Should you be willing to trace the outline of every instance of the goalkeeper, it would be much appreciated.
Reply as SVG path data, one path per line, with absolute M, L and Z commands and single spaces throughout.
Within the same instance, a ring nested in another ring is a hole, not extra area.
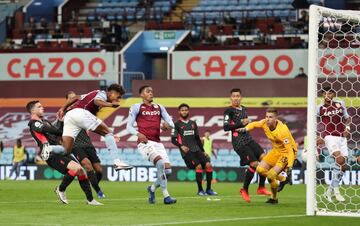
M 240 128 L 237 130 L 241 132 L 250 131 L 256 128 L 261 128 L 264 130 L 265 134 L 272 143 L 272 149 L 261 161 L 255 170 L 261 175 L 267 177 L 270 184 L 272 193 L 271 197 L 266 203 L 274 204 L 278 203 L 277 195 L 278 181 L 285 181 L 286 177 L 279 175 L 282 171 L 291 171 L 294 161 L 297 155 L 297 145 L 290 132 L 288 128 L 285 124 L 278 120 L 278 111 L 273 108 L 267 109 L 265 119 L 259 121 L 255 121 L 250 123 L 244 128 Z

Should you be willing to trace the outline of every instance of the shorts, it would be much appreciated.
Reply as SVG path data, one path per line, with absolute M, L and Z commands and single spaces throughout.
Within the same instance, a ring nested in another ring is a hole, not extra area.
M 239 146 L 236 150 L 235 148 L 236 153 L 240 156 L 240 165 L 242 166 L 249 165 L 251 162 L 260 161 L 260 157 L 264 152 L 264 151 L 260 145 L 256 142 L 252 140 L 248 144 Z
M 329 136 L 325 136 L 324 141 L 325 141 L 325 145 L 329 151 L 329 152 L 331 155 L 336 151 L 340 151 L 342 156 L 347 157 L 348 155 L 347 138 L 345 137 L 336 136 L 328 135 Z
M 285 169 L 286 168 L 288 164 L 288 159 L 291 158 L 289 157 L 294 158 L 293 152 L 292 155 L 291 157 L 290 155 L 292 154 L 287 153 L 284 153 L 276 149 L 272 149 L 271 151 L 266 154 L 266 155 L 262 160 L 272 167 L 277 166 L 283 169 Z
M 76 108 L 69 111 L 65 114 L 64 121 L 63 136 L 67 136 L 72 137 L 75 139 L 81 130 L 81 129 L 93 131 L 103 122 L 87 110 L 79 108 Z
M 146 144 L 144 143 L 139 143 L 138 146 L 137 145 L 139 151 L 143 158 L 153 163 L 154 159 L 158 156 L 161 156 L 165 163 L 170 163 L 169 158 L 165 149 L 164 145 L 160 143 L 152 141 L 149 140 Z
M 63 174 L 66 174 L 68 171 L 67 167 L 70 162 L 73 161 L 70 157 L 62 155 L 63 154 L 57 154 L 53 153 L 53 155 L 52 153 L 47 161 L 46 159 L 47 164 L 52 168 Z
M 204 170 L 205 168 L 206 163 L 210 163 L 210 159 L 206 156 L 204 152 L 200 151 L 194 152 L 188 151 L 183 158 L 187 167 L 190 169 L 195 169 L 199 164 L 201 165 Z
M 84 158 L 88 158 L 92 164 L 96 163 L 100 163 L 100 160 L 98 156 L 97 157 L 96 149 L 93 147 L 76 147 L 72 149 L 72 152 L 75 157 L 76 157 L 79 162 L 81 162 Z

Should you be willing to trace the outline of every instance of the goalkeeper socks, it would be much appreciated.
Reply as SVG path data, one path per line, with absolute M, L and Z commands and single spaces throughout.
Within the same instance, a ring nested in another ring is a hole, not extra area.
M 96 175 L 98 183 L 102 180 L 102 176 L 103 176 L 102 172 L 96 172 Z
M 208 168 L 210 169 L 206 169 L 206 174 L 207 186 L 207 190 L 211 189 L 211 184 L 212 180 L 213 172 L 212 168 Z
M 250 184 L 254 176 L 254 174 L 256 171 L 256 169 L 250 166 L 249 166 L 246 172 L 245 176 L 244 185 L 243 183 L 243 187 L 247 192 L 248 190 L 249 184 Z
M 344 173 L 343 172 L 338 165 L 335 165 L 332 170 L 332 174 L 331 187 L 336 188 L 334 187 L 339 187 L 339 185 Z
M 93 199 L 93 197 L 89 181 L 86 174 L 78 176 L 78 180 L 81 188 L 84 192 L 88 201 L 92 201 Z
M 265 187 L 265 183 L 266 177 L 263 176 L 259 174 L 259 187 Z
M 165 167 L 163 159 L 161 159 L 156 162 L 157 174 L 157 178 L 159 181 L 160 187 L 161 187 L 164 198 L 169 196 L 169 194 L 167 190 L 167 178 L 165 174 Z
M 97 194 L 100 190 L 101 191 L 100 187 L 99 187 L 97 178 L 94 171 L 87 171 L 87 175 L 90 182 L 92 186 L 96 192 Z
M 69 170 L 68 173 L 65 174 L 61 183 L 59 187 L 59 191 L 64 192 L 69 185 L 71 184 L 74 179 L 74 176 L 69 174 L 73 174 L 73 172 Z
M 277 199 L 277 190 L 278 184 L 277 180 L 273 179 L 271 180 L 269 180 L 270 185 L 272 193 L 271 198 L 275 200 Z
M 196 180 L 198 188 L 198 191 L 203 191 L 202 183 L 203 175 L 203 170 L 201 169 L 197 169 L 195 170 L 196 172 Z
M 110 152 L 110 154 L 113 160 L 118 159 L 118 155 L 117 154 L 118 150 L 115 139 L 112 133 L 109 133 L 104 136 L 106 146 Z

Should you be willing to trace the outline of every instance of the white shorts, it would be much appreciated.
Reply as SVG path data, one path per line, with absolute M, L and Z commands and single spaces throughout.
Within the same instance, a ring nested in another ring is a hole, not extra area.
M 161 157 L 165 163 L 170 163 L 169 158 L 165 149 L 164 145 L 160 143 L 152 141 L 149 140 L 146 144 L 144 143 L 139 143 L 138 146 L 137 145 L 139 151 L 143 158 L 153 163 L 153 161 L 157 156 L 161 156 Z
M 87 110 L 79 108 L 76 108 L 71 110 L 65 114 L 64 121 L 63 136 L 67 136 L 72 137 L 75 139 L 81 130 L 81 129 L 93 131 L 103 122 Z
M 325 145 L 329 151 L 329 152 L 331 155 L 336 151 L 340 151 L 342 156 L 347 157 L 348 155 L 347 138 L 345 137 L 335 136 L 329 135 L 324 138 L 325 144 Z

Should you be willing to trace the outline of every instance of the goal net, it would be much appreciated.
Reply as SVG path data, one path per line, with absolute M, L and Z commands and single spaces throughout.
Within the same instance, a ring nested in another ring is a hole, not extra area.
M 308 121 L 307 128 L 308 146 L 306 179 L 307 185 L 307 215 L 360 216 L 360 113 L 360 12 L 354 11 L 334 10 L 312 5 L 310 9 L 308 70 Z

